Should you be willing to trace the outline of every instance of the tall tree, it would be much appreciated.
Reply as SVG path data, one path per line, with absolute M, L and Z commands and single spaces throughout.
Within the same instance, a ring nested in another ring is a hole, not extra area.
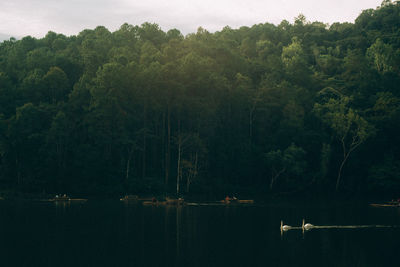
M 323 122 L 329 126 L 340 143 L 341 144 L 343 156 L 339 167 L 336 182 L 336 192 L 339 188 L 343 168 L 352 152 L 367 140 L 374 132 L 373 126 L 369 123 L 356 111 L 350 107 L 350 97 L 339 95 L 338 98 L 331 98 L 326 102 L 321 104 L 317 102 L 314 107 L 316 114 L 320 117 Z

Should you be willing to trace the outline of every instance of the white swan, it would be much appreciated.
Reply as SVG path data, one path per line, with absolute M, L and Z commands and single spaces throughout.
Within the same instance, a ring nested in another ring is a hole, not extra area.
M 281 227 L 280 225 L 281 233 L 283 231 L 287 231 L 291 229 L 292 229 L 292 227 L 288 225 L 283 225 L 283 221 L 281 219 Z
M 309 223 L 305 224 L 305 220 L 303 218 L 302 223 L 302 227 L 303 231 L 305 230 L 309 230 L 313 228 L 315 226 Z

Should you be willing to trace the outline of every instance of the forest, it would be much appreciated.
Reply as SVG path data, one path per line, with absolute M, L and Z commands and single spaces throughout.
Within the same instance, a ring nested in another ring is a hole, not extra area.
M 310 22 L 301 14 L 291 23 L 285 20 L 278 25 L 267 23 L 233 29 L 227 26 L 213 34 L 202 28 L 185 36 L 177 29 L 163 31 L 157 24 L 147 23 L 137 26 L 126 23 L 113 33 L 103 26 L 84 30 L 74 37 L 49 31 L 41 40 L 27 35 L 19 40 L 13 38 L 0 43 L 0 191 L 37 192 L 66 192 L 74 194 L 108 195 L 135 194 L 206 195 L 227 194 L 262 195 L 297 194 L 322 196 L 332 194 L 396 197 L 400 189 L 400 3 L 384 0 L 379 8 L 363 10 L 354 23 L 336 23 Z

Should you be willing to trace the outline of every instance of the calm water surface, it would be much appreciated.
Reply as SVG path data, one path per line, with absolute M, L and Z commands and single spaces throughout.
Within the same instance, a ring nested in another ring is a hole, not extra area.
M 0 266 L 184 266 L 400 266 L 400 228 L 346 229 L 314 229 L 305 233 L 293 230 L 285 233 L 281 236 L 279 229 L 281 218 L 289 225 L 300 226 L 303 217 L 315 225 L 400 225 L 400 208 L 375 208 L 366 206 L 336 205 L 318 205 L 270 203 L 260 206 L 234 207 L 235 206 L 204 207 L 190 206 L 180 207 L 129 205 L 115 201 L 89 201 L 84 204 L 63 204 L 32 202 L 0 202 Z

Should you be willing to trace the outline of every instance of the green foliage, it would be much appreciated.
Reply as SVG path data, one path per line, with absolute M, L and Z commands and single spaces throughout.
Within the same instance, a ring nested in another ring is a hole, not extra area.
M 298 38 L 294 37 L 291 44 L 289 46 L 283 47 L 282 54 L 282 61 L 287 68 L 291 68 L 293 69 L 297 66 L 302 66 L 300 65 L 305 64 L 304 55 L 304 54 L 301 43 L 299 42 Z
M 374 134 L 374 127 L 369 123 L 353 109 L 349 106 L 350 102 L 350 98 L 339 94 L 338 98 L 331 98 L 326 102 L 322 104 L 316 103 L 314 109 L 318 117 L 331 128 L 334 134 L 342 146 L 343 158 L 339 168 L 336 186 L 336 190 L 338 190 L 342 169 L 350 154 L 359 146 L 366 141 L 366 139 Z
M 317 114 L 324 122 L 330 126 L 335 134 L 339 140 L 344 140 L 349 139 L 357 145 L 364 142 L 370 134 L 371 129 L 367 121 L 356 112 L 356 111 L 349 107 L 350 97 L 343 96 L 338 99 L 330 98 L 329 101 L 323 104 L 316 103 L 314 108 Z
M 58 67 L 51 67 L 47 73 L 43 76 L 43 80 L 44 86 L 49 91 L 47 94 L 49 100 L 48 102 L 56 103 L 57 102 L 65 99 L 66 94 L 67 95 L 69 87 L 69 82 L 67 76 L 63 70 Z
M 389 72 L 393 70 L 394 60 L 394 52 L 392 46 L 387 44 L 383 43 L 381 39 L 378 38 L 375 42 L 367 51 L 367 55 L 369 59 L 373 64 L 376 70 L 381 73 Z
M 268 168 L 271 172 L 270 183 L 270 188 L 272 191 L 274 183 L 276 183 L 279 178 L 283 177 L 285 181 L 284 180 L 283 184 L 295 183 L 298 185 L 294 179 L 302 176 L 306 169 L 306 165 L 305 156 L 306 152 L 300 147 L 299 147 L 294 144 L 292 144 L 283 151 L 279 150 L 274 150 L 269 152 L 265 154 L 265 160 Z
M 369 190 L 374 191 L 389 192 L 393 197 L 397 197 L 398 191 L 400 188 L 400 161 L 392 155 L 385 155 L 382 161 L 370 167 L 369 170 L 368 180 L 369 184 Z
M 176 192 L 176 185 L 185 193 L 232 188 L 271 188 L 273 192 L 287 192 L 302 189 L 332 191 L 332 182 L 354 191 L 385 192 L 397 186 L 395 179 L 400 151 L 400 93 L 398 89 L 400 82 L 400 3 L 384 0 L 380 7 L 363 11 L 354 23 L 335 23 L 330 26 L 321 22 L 310 22 L 301 14 L 293 22 L 283 21 L 277 26 L 267 23 L 233 29 L 228 26 L 214 34 L 200 27 L 196 32 L 184 36 L 177 28 L 165 32 L 156 24 L 131 25 L 126 23 L 113 33 L 102 26 L 84 30 L 76 36 L 66 36 L 52 32 L 40 39 L 27 36 L 19 40 L 11 39 L 0 44 L 0 180 L 8 180 L 11 187 L 32 191 L 41 189 L 96 193 L 125 191 L 136 192 Z M 362 164 L 373 166 L 368 172 Z

